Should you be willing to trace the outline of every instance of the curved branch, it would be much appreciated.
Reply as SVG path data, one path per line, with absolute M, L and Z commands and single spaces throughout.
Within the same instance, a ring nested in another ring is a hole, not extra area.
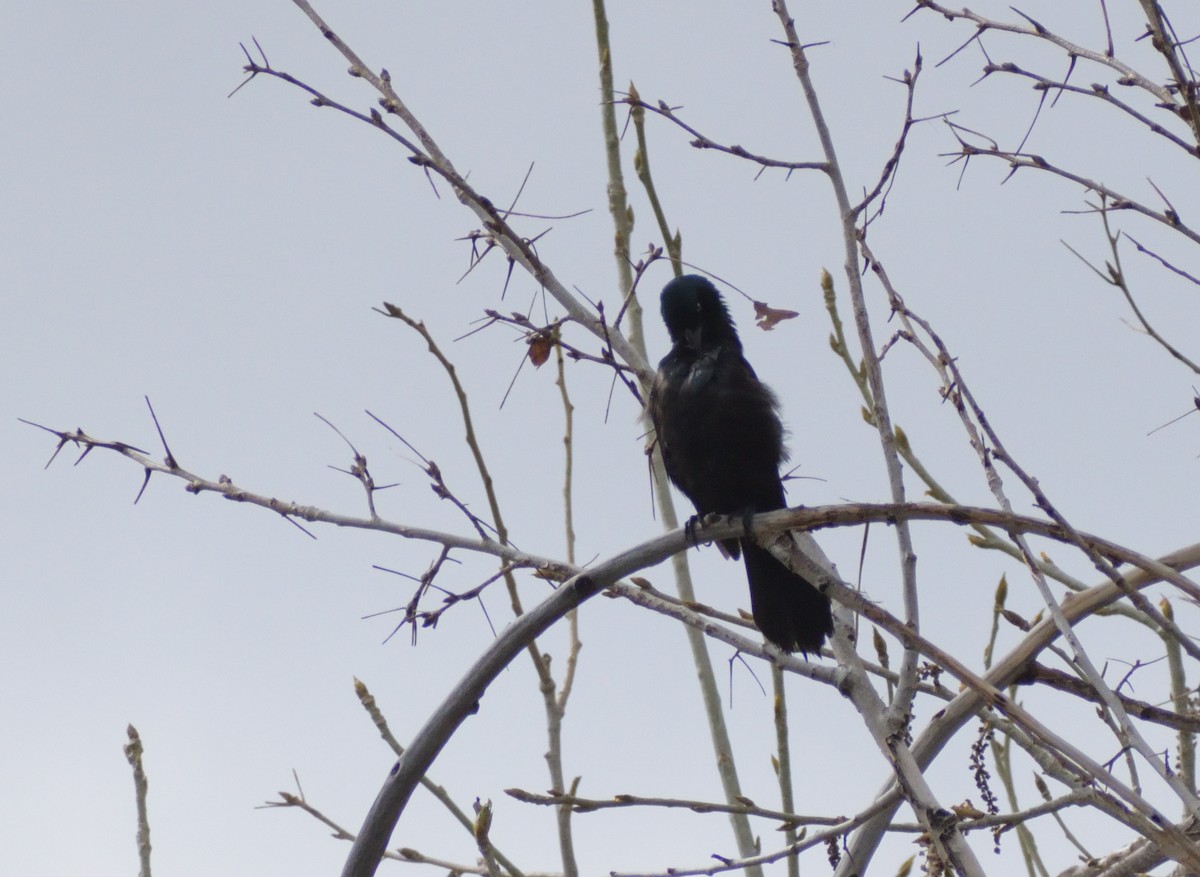
M 125 443 L 97 441 L 81 431 L 49 431 L 59 437 L 60 447 L 72 442 L 83 447 L 85 454 L 98 447 L 125 455 L 149 473 L 164 473 L 184 480 L 190 493 L 212 492 L 269 509 L 282 516 L 391 533 L 504 557 L 510 563 L 541 568 L 561 576 L 576 575 L 535 609 L 509 626 L 483 655 L 421 731 L 384 786 L 343 873 L 358 876 L 371 874 L 412 789 L 460 723 L 478 708 L 478 703 L 494 676 L 534 638 L 567 612 L 605 587 L 636 602 L 648 602 L 645 590 L 617 580 L 683 550 L 688 544 L 682 529 L 667 533 L 594 567 L 586 577 L 569 564 L 525 554 L 491 540 L 469 539 L 373 518 L 352 517 L 249 493 L 224 477 L 212 482 L 182 468 L 173 457 L 161 464 Z M 1074 595 L 1063 604 L 1063 613 L 1072 624 L 1153 581 L 1165 580 L 1194 596 L 1200 589 L 1177 571 L 1200 564 L 1200 545 L 1191 546 L 1161 560 L 1153 560 L 1114 543 L 1047 521 L 990 509 L 932 504 L 841 505 L 783 510 L 756 516 L 750 524 L 761 539 L 792 529 L 812 530 L 875 521 L 894 524 L 902 520 L 939 520 L 958 525 L 987 524 L 1015 533 L 1031 533 L 1075 545 L 1115 563 L 1129 563 L 1139 569 L 1123 576 L 1124 587 L 1112 580 Z M 1051 619 L 1043 621 L 984 677 L 977 677 L 893 619 L 835 580 L 828 587 L 832 597 L 885 626 L 915 652 L 925 654 L 968 683 L 969 688 L 944 707 L 911 747 L 912 764 L 922 770 L 968 718 L 991 704 L 1080 765 L 1090 761 L 996 693 L 1016 680 L 1038 653 L 1061 634 Z M 808 663 L 752 642 L 682 606 L 654 606 L 748 652 L 845 691 L 846 669 Z M 863 861 L 891 819 L 890 808 L 861 830 L 851 849 L 853 861 Z M 699 528 L 695 538 L 704 541 L 744 535 L 743 521 L 717 517 Z M 1152 833 L 1178 850 L 1178 830 L 1168 825 Z M 884 791 L 890 801 L 900 802 L 890 782 Z
M 342 871 L 343 877 L 367 877 L 374 874 L 397 822 L 411 794 L 438 754 L 465 719 L 479 710 L 482 697 L 497 675 L 538 636 L 566 614 L 609 585 L 686 547 L 683 531 L 675 531 L 658 537 L 593 567 L 587 575 L 576 575 L 541 603 L 513 622 L 493 641 L 417 733 L 409 747 L 393 767 L 370 809 Z

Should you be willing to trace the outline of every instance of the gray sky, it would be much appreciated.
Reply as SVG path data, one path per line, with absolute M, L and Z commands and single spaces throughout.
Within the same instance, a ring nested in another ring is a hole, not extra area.
M 135 867 L 133 787 L 121 749 L 130 721 L 144 736 L 156 870 L 160 875 L 335 873 L 349 848 L 301 813 L 254 810 L 299 775 L 311 804 L 354 831 L 392 760 L 351 690 L 356 675 L 371 688 L 404 743 L 492 635 L 477 607 L 459 606 L 412 648 L 407 631 L 384 643 L 396 619 L 361 617 L 405 605 L 412 584 L 371 565 L 421 573 L 436 550 L 381 535 L 318 529 L 315 542 L 268 512 L 186 494 L 181 483 L 155 476 L 138 506 L 139 468 L 99 451 L 75 469 L 69 448 L 44 472 L 54 440 L 16 417 L 129 442 L 162 456 L 142 396 L 150 396 L 179 464 L 211 478 L 224 473 L 251 490 L 349 513 L 366 512 L 344 445 L 312 412 L 329 417 L 369 458 L 386 518 L 467 533 L 463 519 L 433 497 L 410 452 L 363 414 L 370 408 L 431 459 L 477 513 L 486 509 L 444 375 L 411 330 L 370 310 L 388 300 L 424 320 L 461 371 L 514 541 L 531 552 L 562 556 L 562 412 L 552 366 L 523 370 L 502 410 L 499 405 L 526 349 L 502 326 L 459 340 L 488 307 L 529 312 L 536 288 L 518 273 L 500 303 L 505 264 L 495 254 L 464 280 L 474 219 L 381 135 L 265 77 L 226 97 L 241 80 L 239 43 L 257 37 L 274 65 L 365 111 L 375 97 L 291 3 L 201 3 L 13 7 L 3 39 L 5 135 L 0 142 L 0 277 L 7 305 L 0 351 L 5 507 L 0 683 L 7 705 L 0 727 L 0 871 L 24 875 L 130 873 Z M 872 245 L 911 306 L 937 326 L 1010 449 L 1076 525 L 1153 555 L 1193 542 L 1199 417 L 1147 438 L 1148 430 L 1189 408 L 1194 378 L 1130 326 L 1126 304 L 1063 247 L 1060 238 L 1099 263 L 1108 258 L 1097 218 L 1062 213 L 1083 207 L 1082 194 L 1062 182 L 975 161 L 960 184 L 950 131 L 936 120 L 917 127 Z M 591 12 L 589 4 L 333 3 L 317 7 L 369 64 L 388 67 L 398 91 L 473 184 L 502 204 L 534 165 L 518 209 L 579 218 L 523 221 L 562 280 L 615 312 L 618 301 L 605 196 Z M 830 348 L 817 275 L 826 266 L 844 294 L 843 260 L 828 185 L 816 174 L 763 173 L 731 157 L 691 149 L 683 132 L 651 119 L 651 163 L 672 225 L 682 228 L 686 260 L 801 318 L 762 334 L 745 299 L 730 297 L 752 363 L 781 396 L 800 481 L 790 483 L 793 503 L 887 499 L 877 436 L 861 422 L 857 392 Z M 682 634 L 666 619 L 600 598 L 583 609 L 579 689 L 566 719 L 567 775 L 583 775 L 581 793 L 720 797 Z M 794 161 L 819 157 L 768 3 L 612 3 L 615 80 L 670 104 L 709 137 Z M 911 66 L 919 42 L 928 63 L 942 59 L 970 34 L 928 15 L 900 25 L 906 4 L 796 4 L 792 11 L 812 52 L 815 74 L 853 192 L 872 185 L 898 134 L 904 89 L 886 79 Z M 527 661 L 516 662 L 431 771 L 465 808 L 475 796 L 496 801 L 495 841 L 529 870 L 556 868 L 551 813 L 507 801 L 504 787 L 547 788 L 541 703 Z M 635 401 L 610 379 L 599 366 L 572 364 L 567 376 L 576 411 L 578 559 L 604 557 L 656 534 Z M 1065 100 L 1041 119 L 1028 146 L 1152 204 L 1151 175 L 1185 216 L 1197 201 L 1193 167 L 1100 109 Z M 959 530 L 917 527 L 927 632 L 978 663 L 996 580 L 1008 571 L 1013 609 L 1032 616 L 1039 598 L 1019 568 L 971 550 Z M 850 706 L 816 684 L 790 681 L 801 812 L 851 810 L 886 776 Z M 697 864 L 734 848 L 721 816 L 617 814 L 577 818 L 584 872 Z M 901 345 L 887 359 L 893 413 L 925 461 L 963 502 L 991 503 L 960 426 L 923 361 Z M 1025 85 L 993 79 L 971 88 L 983 58 L 975 47 L 922 76 L 917 114 L 945 113 L 1014 147 L 1038 99 Z M 723 645 L 712 646 L 748 796 L 772 803 L 770 700 Z M 1126 250 L 1127 268 L 1150 318 L 1186 349 L 1196 336 L 1194 289 Z M 393 841 L 431 855 L 473 862 L 471 839 L 425 796 L 417 797 Z M 747 604 L 741 571 L 706 551 L 691 556 L 701 598 L 728 610 Z M 861 580 L 872 597 L 896 609 L 895 541 L 875 527 Z M 845 577 L 857 579 L 861 530 L 820 536 Z M 662 264 L 645 281 L 652 358 L 666 351 L 654 294 L 670 276 Z M 635 252 L 660 239 L 644 194 L 633 190 Z M 976 796 L 962 756 L 940 776 L 945 801 Z M 1097 624 L 1097 658 L 1128 662 L 1150 653 L 1148 642 L 1106 643 Z M 470 558 L 440 583 L 463 591 L 487 576 L 489 565 Z M 1096 44 L 1099 22 L 1055 21 L 1058 3 L 1028 9 Z M 1183 261 L 1180 242 L 1132 220 L 1128 231 Z M 995 36 L 984 44 L 999 57 L 1047 61 Z M 505 622 L 507 599 L 496 589 L 485 597 L 493 621 Z M 894 330 L 873 287 L 877 338 Z M 546 587 L 526 576 L 522 594 L 534 603 Z M 563 635 L 545 641 L 561 662 Z M 665 567 L 646 574 L 669 589 Z M 1086 564 L 1060 559 L 1091 582 Z

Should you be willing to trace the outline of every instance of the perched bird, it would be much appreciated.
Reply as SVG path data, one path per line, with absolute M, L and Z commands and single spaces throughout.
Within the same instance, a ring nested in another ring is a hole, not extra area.
M 738 334 L 721 295 L 711 282 L 695 274 L 672 279 L 660 296 L 662 316 L 672 342 L 672 349 L 661 361 L 650 392 L 648 408 L 669 479 L 690 499 L 701 517 L 708 514 L 748 514 L 786 507 L 779 467 L 786 457 L 777 399 L 744 358 Z M 786 652 L 816 652 L 833 627 L 829 599 L 750 538 L 724 540 L 721 544 L 724 555 L 744 558 L 754 619 L 765 637 Z

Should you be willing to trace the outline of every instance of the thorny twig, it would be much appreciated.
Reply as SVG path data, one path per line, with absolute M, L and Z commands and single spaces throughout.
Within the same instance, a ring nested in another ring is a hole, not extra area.
M 1128 305 L 1145 333 L 1173 357 L 1196 373 L 1200 373 L 1200 366 L 1169 342 L 1151 325 L 1134 298 L 1121 260 L 1119 245 L 1123 232 L 1112 230 L 1109 218 L 1109 208 L 1106 200 L 1102 194 L 1099 205 L 1094 205 L 1102 220 L 1104 233 L 1112 255 L 1112 260 L 1105 263 L 1105 271 L 1101 271 L 1075 250 L 1064 242 L 1065 246 L 1106 283 L 1120 289 Z M 1139 245 L 1138 249 L 1144 252 L 1148 252 Z M 1164 265 L 1171 266 L 1159 259 Z
M 288 83 L 310 95 L 313 106 L 331 108 L 377 129 L 401 145 L 409 154 L 409 161 L 429 173 L 442 178 L 452 187 L 460 201 L 473 211 L 482 223 L 481 237 L 501 248 L 512 262 L 519 265 L 564 308 L 569 318 L 598 336 L 604 335 L 600 323 L 562 283 L 536 253 L 534 239 L 518 234 L 509 221 L 509 214 L 482 195 L 457 171 L 429 133 L 410 111 L 395 91 L 386 70 L 375 72 L 330 28 L 306 0 L 293 0 L 350 63 L 350 75 L 370 83 L 380 94 L 379 105 L 388 116 L 397 116 L 412 134 L 411 138 L 393 127 L 377 109 L 364 113 L 329 97 L 319 90 L 286 72 L 273 67 L 259 48 L 261 60 L 256 60 L 247 50 L 247 82 L 259 75 L 266 75 Z M 623 336 L 617 333 L 608 341 L 622 360 L 642 375 L 648 375 L 648 365 Z
M 823 161 L 790 161 L 771 158 L 753 153 L 738 145 L 724 145 L 704 135 L 680 118 L 672 107 L 662 100 L 653 105 L 635 97 L 636 93 L 620 101 L 632 107 L 651 112 L 668 119 L 694 137 L 690 145 L 698 149 L 708 149 L 721 152 L 759 164 L 764 168 L 786 169 L 789 173 L 796 170 L 826 170 L 828 165 Z

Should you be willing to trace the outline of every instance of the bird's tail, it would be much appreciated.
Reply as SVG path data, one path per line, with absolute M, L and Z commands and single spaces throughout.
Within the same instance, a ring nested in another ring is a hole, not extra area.
M 741 545 L 750 591 L 753 617 L 762 634 L 785 652 L 818 653 L 824 640 L 833 630 L 830 602 L 813 585 L 786 567 L 769 552 L 750 539 L 743 539 Z

